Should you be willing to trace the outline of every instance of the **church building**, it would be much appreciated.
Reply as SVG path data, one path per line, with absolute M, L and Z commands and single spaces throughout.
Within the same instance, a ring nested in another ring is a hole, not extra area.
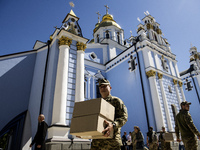
M 109 80 L 112 88 L 111 94 L 122 99 L 128 110 L 128 121 L 122 128 L 121 133 L 133 131 L 135 125 L 139 126 L 145 138 L 149 127 L 152 126 L 158 133 L 164 125 L 168 132 L 175 132 L 175 116 L 179 111 L 181 102 L 191 97 L 187 94 L 186 99 L 184 92 L 198 95 L 196 100 L 190 102 L 199 105 L 200 100 L 199 97 L 200 78 L 199 69 L 199 54 L 194 47 L 190 49 L 191 57 L 191 65 L 190 69 L 180 75 L 177 64 L 176 56 L 172 51 L 166 38 L 164 38 L 159 23 L 155 21 L 154 17 L 147 12 L 138 27 L 136 36 L 131 35 L 129 39 L 124 38 L 124 31 L 120 26 L 108 12 L 108 6 L 106 6 L 106 14 L 94 25 L 93 34 L 93 40 L 83 36 L 79 20 L 75 13 L 71 10 L 64 19 L 60 28 L 56 28 L 47 42 L 36 41 L 33 50 L 9 55 L 0 56 L 0 80 L 1 110 L 0 139 L 9 150 L 13 149 L 18 150 L 27 150 L 37 130 L 37 118 L 40 113 L 45 114 L 45 120 L 49 126 L 46 145 L 49 150 L 54 149 L 70 148 L 77 149 L 89 149 L 91 140 L 76 138 L 70 135 L 70 128 L 74 105 L 75 102 L 83 101 L 93 99 L 100 97 L 98 85 L 98 80 L 104 78 Z M 177 142 L 172 142 L 172 146 L 177 146 Z M 199 84 L 194 86 L 195 80 Z M 195 120 L 197 124 L 198 119 L 196 115 Z M 187 90 L 184 89 L 187 85 Z

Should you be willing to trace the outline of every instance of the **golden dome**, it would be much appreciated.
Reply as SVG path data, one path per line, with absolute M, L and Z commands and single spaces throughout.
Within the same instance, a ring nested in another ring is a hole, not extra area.
M 109 14 L 107 14 L 102 17 L 102 21 L 114 21 L 113 18 L 113 16 Z
M 95 25 L 95 29 L 93 30 L 94 34 L 100 27 L 112 26 L 115 26 L 120 29 L 122 28 L 114 21 L 114 20 L 112 15 L 108 14 L 107 14 L 102 17 L 102 21 L 99 23 L 98 23 Z

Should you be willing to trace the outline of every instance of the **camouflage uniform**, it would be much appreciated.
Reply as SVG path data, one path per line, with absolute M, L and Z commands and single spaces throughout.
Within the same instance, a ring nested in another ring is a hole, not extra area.
M 157 150 L 158 149 L 158 145 L 157 136 L 155 131 L 151 131 L 150 133 L 150 130 L 147 134 L 147 135 L 149 138 L 149 150 Z M 155 137 L 156 137 L 156 138 L 155 139 Z
M 135 143 L 136 139 L 136 133 L 133 131 L 131 135 L 132 143 L 133 146 L 133 150 L 136 150 L 136 141 Z
M 164 140 L 163 135 L 164 133 L 168 133 L 166 132 L 161 131 L 159 136 L 159 140 L 161 143 L 161 150 L 172 150 L 171 147 L 170 142 L 165 142 L 165 138 Z
M 114 121 L 115 125 L 114 130 L 114 135 L 112 139 L 96 139 L 92 140 L 91 149 L 92 150 L 120 150 L 121 144 L 122 146 L 121 135 L 121 128 L 127 121 L 128 116 L 127 111 L 127 109 L 122 100 L 119 98 L 109 95 L 105 100 L 111 104 L 115 107 L 115 116 Z
M 179 129 L 181 133 L 181 137 L 184 144 L 186 150 L 197 150 L 197 139 L 195 135 L 200 136 L 200 134 L 199 132 L 193 123 L 193 121 L 189 112 L 189 111 L 181 109 L 179 113 L 177 114 L 175 124 L 176 125 L 175 128 L 176 135 L 179 140 Z

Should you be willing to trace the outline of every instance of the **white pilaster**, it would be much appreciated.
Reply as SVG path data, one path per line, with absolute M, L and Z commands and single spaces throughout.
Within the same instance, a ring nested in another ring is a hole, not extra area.
M 76 85 L 75 98 L 75 102 L 84 101 L 84 51 L 86 47 L 86 45 L 82 43 L 78 42 L 77 43 L 77 56 L 76 71 Z
M 180 89 L 183 101 L 186 101 L 185 96 L 183 90 L 182 84 L 184 83 L 180 82 L 179 83 Z M 180 104 L 182 102 L 179 102 L 179 106 Z
M 163 83 L 162 78 L 160 73 L 159 76 L 160 74 L 159 79 L 159 80 L 162 96 L 164 105 L 165 111 L 167 122 L 168 127 L 169 131 L 173 131 L 171 120 L 169 109 L 168 102 L 167 101 L 165 92 L 163 87 Z
M 90 93 L 91 85 L 91 81 L 90 83 L 91 77 L 90 75 L 88 78 L 88 99 L 91 99 L 91 94 L 90 96 L 91 91 Z
M 156 84 L 155 73 L 156 75 L 155 71 L 151 70 L 145 73 L 147 74 L 150 86 L 151 95 L 153 106 L 154 112 L 156 123 L 157 128 L 159 131 L 162 127 L 163 125 L 164 127 L 164 120 L 162 111 L 159 97 Z
M 109 51 L 110 59 L 108 60 L 114 59 L 112 58 L 116 57 L 116 48 L 114 46 L 110 45 L 109 47 Z
M 145 68 L 152 66 L 150 67 L 155 67 L 152 54 L 150 50 L 145 48 L 142 52 L 143 52 L 143 56 L 145 65 Z
M 196 77 L 198 82 L 198 86 L 200 87 L 200 75 L 199 73 Z

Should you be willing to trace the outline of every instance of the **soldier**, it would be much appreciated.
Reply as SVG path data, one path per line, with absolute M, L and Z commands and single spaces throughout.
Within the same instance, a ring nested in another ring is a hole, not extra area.
M 165 131 L 165 127 L 163 125 L 162 130 L 163 131 L 161 131 L 159 136 L 159 140 L 161 143 L 161 150 L 172 150 L 170 144 L 170 142 L 166 142 L 164 138 L 164 134 L 168 132 Z
M 192 119 L 190 114 L 189 111 L 191 103 L 186 101 L 181 103 L 181 109 L 177 115 L 176 117 L 175 124 L 175 130 L 177 138 L 177 141 L 180 142 L 179 129 L 180 131 L 182 140 L 184 144 L 186 150 L 197 150 L 197 137 L 194 135 L 197 135 L 200 140 L 200 134 L 196 127 L 195 126 Z
M 137 127 L 134 127 L 134 130 L 131 134 L 131 138 L 132 142 L 133 150 L 136 150 L 136 146 L 137 140 L 136 142 L 136 137 L 135 128 Z
M 149 150 L 157 150 L 158 148 L 158 141 L 157 136 L 155 131 L 153 131 L 153 127 L 149 127 L 149 132 L 147 132 L 147 145 L 149 146 Z
M 107 128 L 101 132 L 105 134 L 104 136 L 108 137 L 113 130 L 114 132 L 114 134 L 112 139 L 93 139 L 92 142 L 91 146 L 91 150 L 120 150 L 121 145 L 122 147 L 122 142 L 120 134 L 121 134 L 121 128 L 127 121 L 128 116 L 126 107 L 121 99 L 117 97 L 111 96 L 110 91 L 111 93 L 111 88 L 110 83 L 108 80 L 104 79 L 100 79 L 99 82 L 99 87 L 100 93 L 103 99 L 104 99 L 115 107 L 115 116 L 114 121 L 113 123 L 109 123 L 106 119 L 105 122 L 107 124 Z

